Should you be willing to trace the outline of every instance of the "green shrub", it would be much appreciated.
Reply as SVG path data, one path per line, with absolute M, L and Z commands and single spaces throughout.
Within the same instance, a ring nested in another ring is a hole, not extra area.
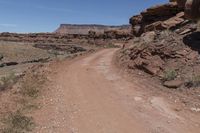
M 168 70 L 164 72 L 164 76 L 163 80 L 165 81 L 169 81 L 174 80 L 177 76 L 177 72 L 174 70 Z

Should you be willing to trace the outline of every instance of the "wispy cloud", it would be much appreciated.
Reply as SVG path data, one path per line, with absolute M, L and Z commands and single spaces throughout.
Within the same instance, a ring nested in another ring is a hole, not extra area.
M 76 11 L 68 9 L 60 8 L 52 7 L 40 6 L 36 6 L 37 9 L 47 10 L 51 11 L 64 12 L 76 12 Z
M 10 24 L 2 23 L 4 24 L 0 24 L 0 27 L 10 27 L 14 28 L 18 26 L 15 24 Z

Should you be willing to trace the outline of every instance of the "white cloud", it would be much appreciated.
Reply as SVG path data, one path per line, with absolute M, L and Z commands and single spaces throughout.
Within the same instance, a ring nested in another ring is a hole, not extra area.
M 15 24 L 10 24 L 2 23 L 4 24 L 0 24 L 0 27 L 10 27 L 14 28 L 18 26 Z

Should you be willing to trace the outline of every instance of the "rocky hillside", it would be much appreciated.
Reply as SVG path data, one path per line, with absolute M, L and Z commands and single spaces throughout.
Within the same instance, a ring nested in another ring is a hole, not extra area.
M 197 25 L 196 23 L 186 19 L 184 15 L 184 10 L 178 6 L 176 2 L 172 2 L 165 4 L 152 7 L 141 13 L 140 15 L 134 16 L 129 20 L 132 25 L 133 33 L 136 37 L 132 40 L 129 43 L 125 49 L 121 50 L 119 57 L 119 62 L 124 66 L 132 70 L 143 72 L 156 78 L 160 80 L 163 85 L 169 88 L 191 88 L 200 86 L 200 75 L 199 71 L 200 63 L 199 53 L 200 51 L 199 47 L 200 41 L 200 34 L 197 30 Z
M 149 81 L 155 85 L 158 86 L 162 85 L 161 89 L 155 89 L 154 94 L 161 91 L 166 96 L 181 101 L 184 107 L 188 106 L 192 112 L 198 112 L 200 108 L 200 70 L 199 72 L 200 64 L 200 33 L 198 30 L 198 24 L 194 21 L 188 20 L 185 16 L 184 9 L 180 8 L 179 7 L 176 2 L 171 2 L 166 4 L 162 5 L 155 6 L 150 8 L 138 15 L 131 18 L 130 22 L 132 25 L 133 34 L 135 37 L 126 44 L 125 48 L 121 49 L 116 56 L 117 62 L 119 66 L 130 74 L 134 77 L 140 77 L 142 81 L 144 79 Z
M 130 24 L 132 25 L 132 30 L 134 35 L 136 36 L 140 36 L 142 33 L 155 30 L 163 30 L 167 29 L 172 30 L 174 31 L 180 27 L 187 25 L 190 21 L 184 18 L 184 9 L 179 7 L 177 3 L 175 2 L 171 2 L 169 3 L 155 6 L 147 9 L 140 14 L 132 17 L 130 20 Z M 191 27 L 191 30 L 193 30 L 197 27 Z
M 95 25 L 81 25 L 65 24 L 61 24 L 59 28 L 55 31 L 55 33 L 66 34 L 88 34 L 89 31 L 94 31 L 94 32 L 103 34 L 105 32 L 103 31 L 112 30 L 129 30 L 130 32 L 131 26 L 129 25 L 113 26 L 97 25 L 93 24 Z

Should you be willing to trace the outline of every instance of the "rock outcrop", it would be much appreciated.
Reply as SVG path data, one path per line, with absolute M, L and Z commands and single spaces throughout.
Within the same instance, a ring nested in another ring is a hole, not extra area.
M 185 13 L 185 16 L 189 19 L 195 20 L 199 20 L 200 18 L 200 1 L 198 0 L 176 0 L 180 8 L 184 8 L 185 10 L 184 9 Z
M 154 77 L 158 77 L 162 81 L 171 81 L 169 82 L 163 82 L 165 86 L 167 86 L 171 88 L 175 88 L 180 87 L 182 82 L 176 82 L 179 81 L 184 81 L 186 85 L 187 83 L 194 82 L 191 78 L 195 78 L 196 76 L 200 75 L 199 69 L 200 65 L 200 60 L 199 56 L 200 50 L 200 36 L 199 38 L 200 33 L 197 32 L 192 34 L 181 35 L 174 32 L 169 31 L 159 31 L 155 32 L 153 31 L 145 33 L 140 37 L 136 37 L 129 46 L 128 46 L 119 53 L 118 62 L 129 69 L 143 72 L 148 74 Z
M 103 40 L 105 43 L 106 45 L 106 40 L 128 40 L 132 38 L 131 29 L 131 28 L 127 29 L 110 30 L 106 30 L 102 33 L 96 32 L 91 30 L 86 34 L 69 34 L 51 33 L 36 33 L 24 34 L 10 33 L 6 32 L 4 33 L 0 33 L 0 40 L 3 41 L 21 42 L 36 43 L 51 43 L 56 44 L 54 43 L 75 44 L 83 44 L 83 42 L 86 42 L 92 40 Z
M 183 23 L 184 23 L 185 20 L 184 15 L 183 8 L 180 8 L 176 2 L 171 2 L 163 5 L 159 5 L 149 8 L 145 11 L 141 12 L 141 14 L 139 15 L 134 16 L 130 19 L 130 23 L 132 26 L 132 30 L 134 35 L 136 36 L 140 36 L 142 33 L 150 31 L 157 30 L 171 29 Z
M 132 31 L 135 36 L 140 36 L 142 33 L 155 30 L 162 30 L 166 29 L 175 30 L 179 27 L 184 25 L 189 22 L 192 22 L 188 20 L 198 21 L 200 24 L 200 1 L 198 0 L 170 0 L 170 2 L 166 4 L 154 6 L 154 7 L 149 8 L 141 13 L 140 15 L 132 16 L 134 17 L 130 18 L 130 23 L 132 26 Z M 200 29 L 200 25 L 196 25 L 198 26 L 198 29 Z

